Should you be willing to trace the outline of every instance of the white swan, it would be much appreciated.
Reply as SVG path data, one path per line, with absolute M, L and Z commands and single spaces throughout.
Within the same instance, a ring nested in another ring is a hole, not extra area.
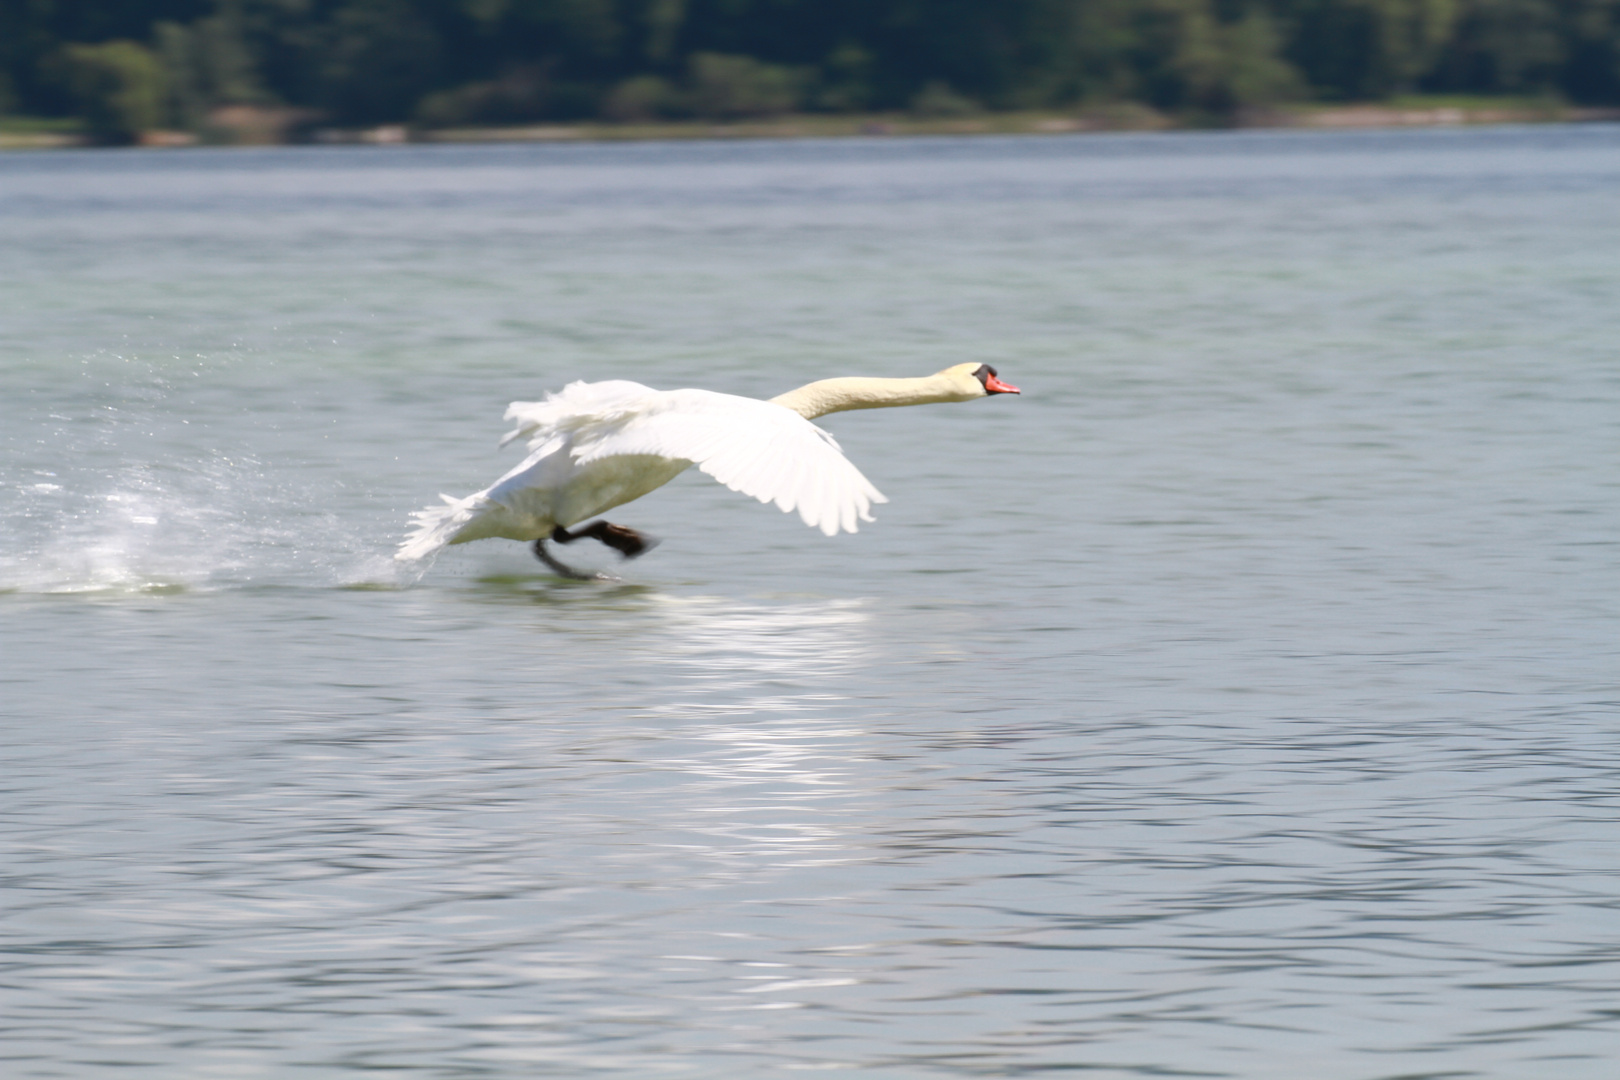
M 729 488 L 800 514 L 805 523 L 829 535 L 857 531 L 857 518 L 871 522 L 870 507 L 887 499 L 845 458 L 832 437 L 809 420 L 837 411 L 965 400 L 1020 390 L 1000 380 L 989 365 L 966 363 L 916 379 L 838 378 L 817 381 L 768 401 L 694 389 L 658 391 L 630 381 L 574 382 L 541 402 L 513 402 L 504 416 L 518 423 L 500 445 L 528 435 L 530 456 L 488 488 L 465 498 L 441 495 L 446 505 L 415 512 L 413 533 L 400 545 L 396 560 L 420 560 L 445 546 L 494 537 L 533 542 L 535 554 L 558 574 L 587 578 L 554 559 L 544 546 L 547 538 L 563 544 L 584 537 L 597 539 L 632 558 L 655 543 L 633 530 L 601 521 L 571 532 L 572 525 L 651 492 L 694 464 Z

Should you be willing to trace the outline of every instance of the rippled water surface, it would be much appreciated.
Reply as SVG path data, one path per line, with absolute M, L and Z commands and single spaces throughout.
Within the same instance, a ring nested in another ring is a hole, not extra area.
M 511 1077 L 1013 1076 L 1608 1079 L 1620 1054 L 1620 128 L 1598 126 L 1380 134 L 1202 134 L 949 140 L 9 154 L 0 158 L 0 780 L 4 789 L 0 1065 L 6 1077 Z M 825 419 L 889 502 L 860 534 L 832 540 L 693 474 L 612 516 L 665 540 L 614 584 L 562 582 L 504 540 L 453 549 L 422 575 L 389 561 L 411 509 L 484 486 L 515 460 L 495 448 L 505 404 L 586 377 L 768 396 L 826 374 L 922 375 L 962 361 L 991 361 L 1024 396 Z

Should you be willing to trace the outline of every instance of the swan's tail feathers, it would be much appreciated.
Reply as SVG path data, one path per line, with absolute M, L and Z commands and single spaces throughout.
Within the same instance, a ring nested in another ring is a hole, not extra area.
M 458 535 L 489 500 L 482 492 L 463 498 L 443 494 L 439 495 L 445 505 L 425 508 L 412 514 L 413 531 L 400 545 L 394 557 L 400 561 L 416 561 L 432 555 L 447 545 L 458 542 Z

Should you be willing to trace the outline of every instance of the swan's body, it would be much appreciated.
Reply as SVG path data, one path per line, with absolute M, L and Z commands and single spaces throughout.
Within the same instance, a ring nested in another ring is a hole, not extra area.
M 585 535 L 600 539 L 629 556 L 645 550 L 649 543 L 631 530 L 601 522 L 570 535 L 569 527 L 651 492 L 693 465 L 732 489 L 799 514 L 805 523 L 829 535 L 857 531 L 857 520 L 871 521 L 870 506 L 887 500 L 844 456 L 831 436 L 809 420 L 836 411 L 972 399 L 994 393 L 1018 393 L 984 365 L 963 364 L 922 379 L 830 379 L 810 384 L 768 402 L 696 389 L 657 391 L 630 381 L 575 382 L 542 402 L 514 402 L 505 415 L 518 423 L 501 444 L 528 436 L 529 456 L 487 489 L 464 498 L 442 495 L 445 504 L 415 513 L 415 531 L 401 546 L 396 559 L 420 560 L 445 546 L 494 537 L 534 542 L 537 556 L 560 572 L 573 574 L 545 553 L 545 539 L 567 542 Z

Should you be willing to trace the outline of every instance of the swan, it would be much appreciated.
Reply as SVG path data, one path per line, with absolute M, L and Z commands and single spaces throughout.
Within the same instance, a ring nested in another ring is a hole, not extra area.
M 545 541 L 567 544 L 582 538 L 596 539 L 630 559 L 650 549 L 656 541 L 630 528 L 599 521 L 577 530 L 573 525 L 654 491 L 694 464 L 728 488 L 791 511 L 828 536 L 857 531 L 857 520 L 872 521 L 870 506 L 888 500 L 844 457 L 833 437 L 810 421 L 837 411 L 971 400 L 991 395 L 1021 393 L 987 364 L 963 363 L 922 378 L 832 378 L 811 383 L 767 401 L 697 389 L 658 391 L 631 381 L 574 382 L 540 402 L 513 402 L 504 417 L 517 423 L 500 444 L 528 437 L 529 456 L 489 487 L 464 498 L 441 494 L 444 504 L 413 513 L 413 530 L 394 556 L 401 561 L 421 560 L 449 545 L 500 537 L 532 543 L 535 555 L 558 575 L 590 579 L 552 557 Z

